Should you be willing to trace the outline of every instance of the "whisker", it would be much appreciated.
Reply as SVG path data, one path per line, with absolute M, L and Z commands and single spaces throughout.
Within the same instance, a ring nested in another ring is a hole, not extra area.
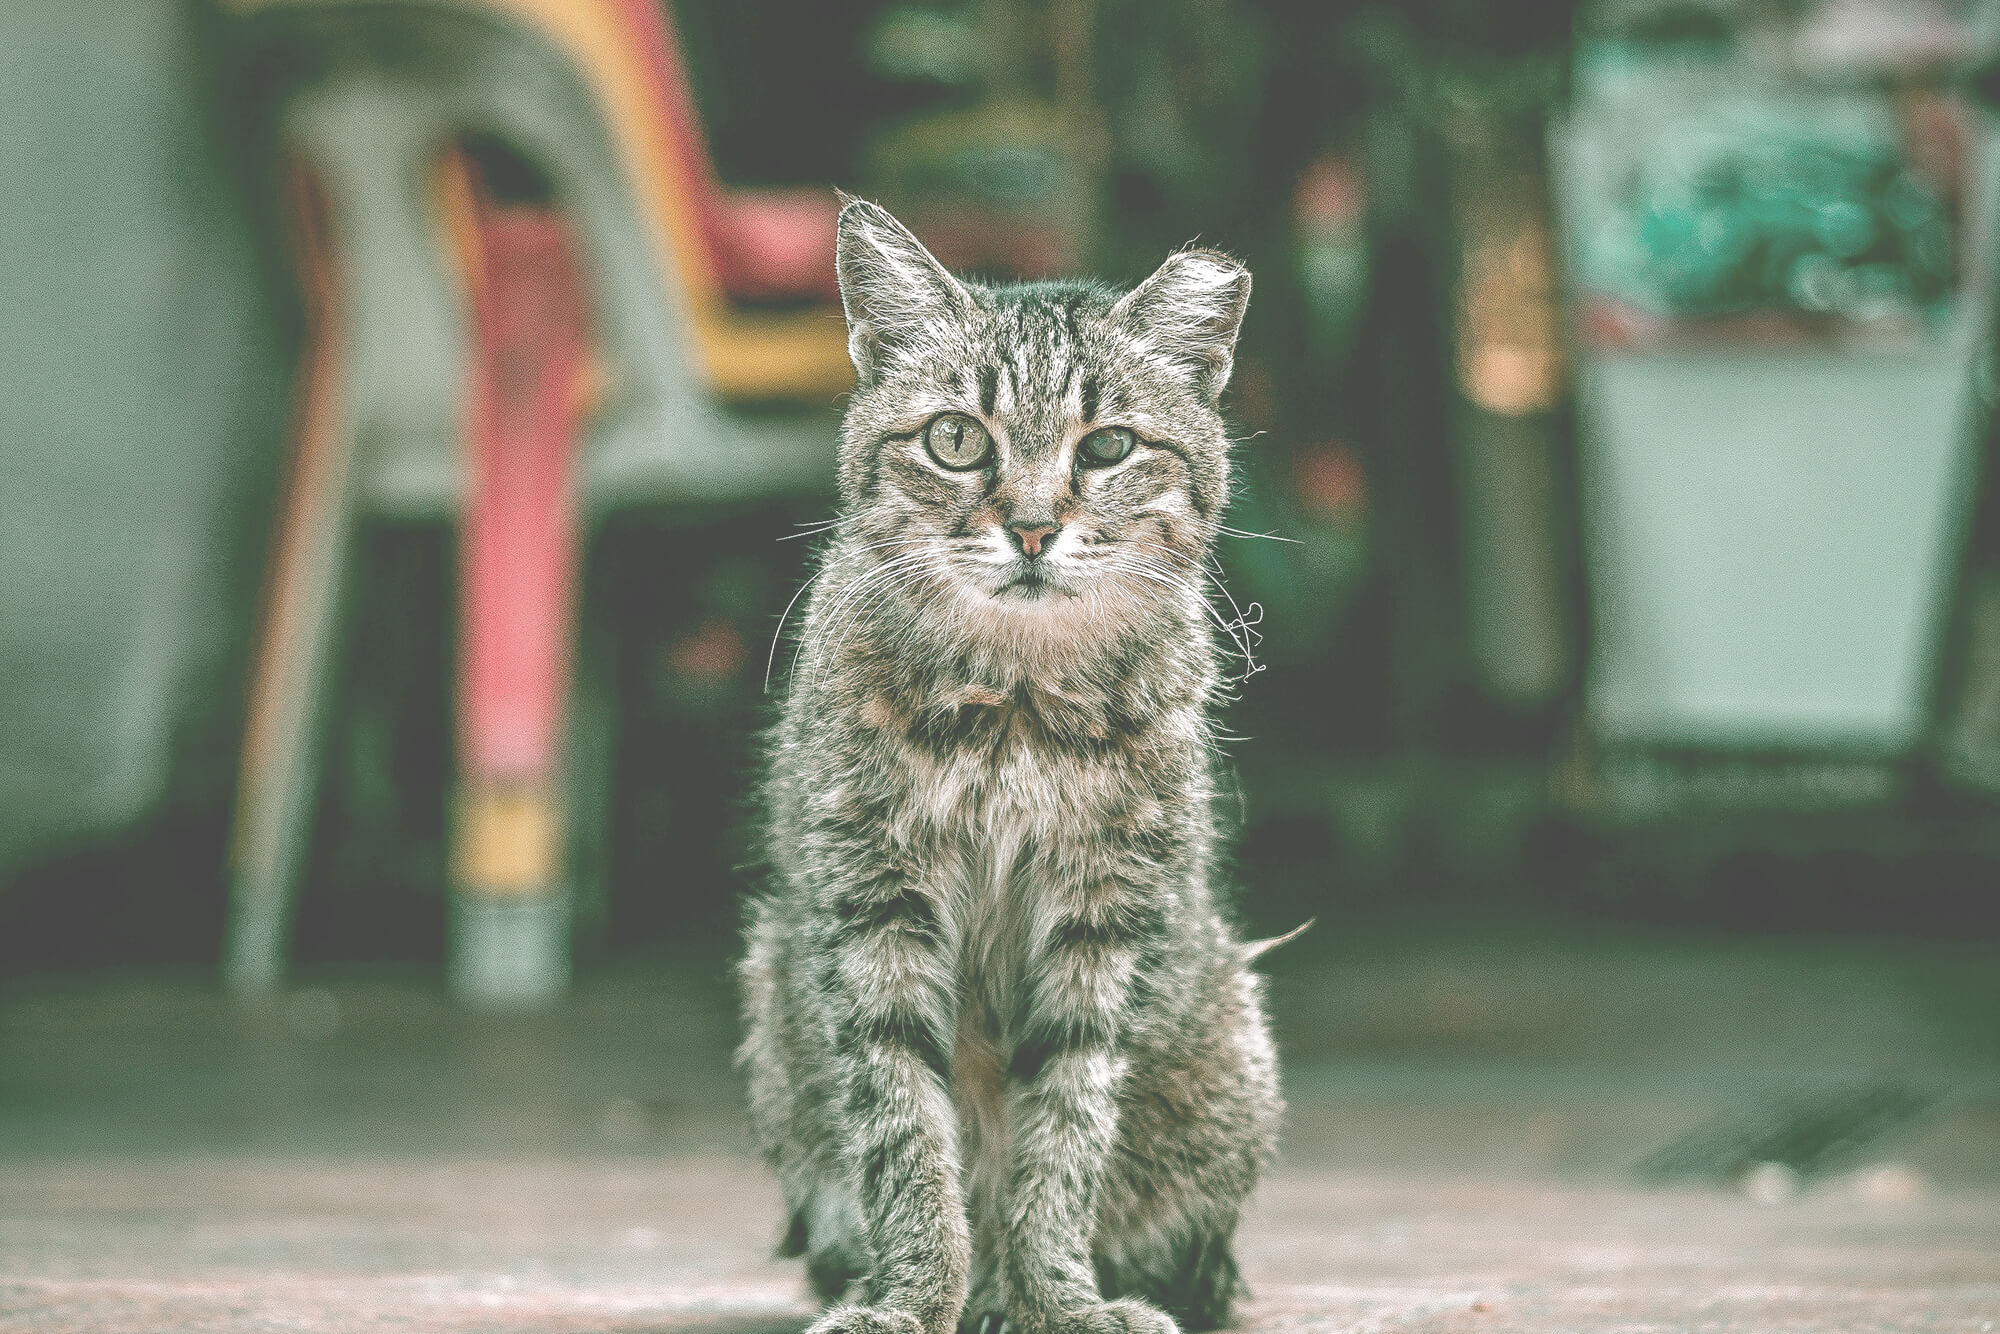
M 904 588 L 921 581 L 937 571 L 934 559 L 917 563 L 915 568 L 902 570 L 895 579 L 878 580 L 867 601 L 856 605 L 846 618 L 837 638 L 829 646 L 826 656 L 828 663 L 837 659 L 842 644 L 855 623 L 862 621 Z
M 1135 543 L 1134 545 L 1172 557 L 1197 570 L 1208 582 L 1213 584 L 1230 605 L 1235 618 L 1226 628 L 1242 650 L 1246 661 L 1246 677 L 1262 669 L 1254 660 L 1251 650 L 1262 641 L 1262 634 L 1253 628 L 1262 623 L 1264 613 L 1260 603 L 1252 601 L 1247 609 L 1238 605 L 1223 579 L 1219 564 L 1211 560 L 1205 564 L 1198 563 L 1183 553 L 1151 543 Z
M 781 640 L 785 622 L 800 598 L 819 581 L 825 572 L 824 566 L 800 585 L 782 611 L 775 629 L 767 657 L 767 665 L 762 690 L 768 696 L 776 651 Z
M 816 536 L 839 526 L 841 521 L 836 520 L 812 525 L 799 525 L 802 531 L 780 536 L 774 539 L 779 542 L 787 542 Z
M 1236 620 L 1225 620 L 1202 592 L 1199 585 L 1192 584 L 1156 562 L 1129 550 L 1116 552 L 1127 571 L 1180 590 L 1196 601 L 1236 647 L 1245 664 L 1244 680 L 1264 668 L 1254 657 L 1254 647 L 1262 638 L 1252 627 L 1261 622 L 1262 608 L 1253 602 L 1248 612 L 1238 609 Z M 1219 584 L 1204 568 L 1193 566 L 1204 577 Z M 1132 544 L 1146 548 L 1150 544 Z M 1182 560 L 1192 565 L 1183 555 Z M 1181 553 L 1165 552 L 1177 556 Z
M 837 514 L 825 519 L 806 522 L 792 525 L 802 531 L 778 537 L 776 541 L 791 541 L 813 536 L 824 532 L 860 521 L 864 516 L 857 514 Z
M 1151 543 L 1133 543 L 1135 545 L 1179 560 L 1200 572 L 1207 581 L 1215 585 L 1229 603 L 1239 624 L 1250 625 L 1262 623 L 1262 610 L 1260 605 L 1253 602 L 1250 609 L 1257 613 L 1255 620 L 1248 619 L 1243 608 L 1238 605 L 1223 580 L 1219 565 L 1212 561 L 1206 563 L 1198 562 L 1183 553 Z
M 839 614 L 848 599 L 891 566 L 898 564 L 915 552 L 907 552 L 901 556 L 895 556 L 863 572 L 862 576 L 838 592 L 831 607 L 824 610 L 817 608 L 808 617 L 798 640 L 798 648 L 792 649 L 792 666 L 787 676 L 798 676 L 798 663 L 817 623 L 824 639 L 824 624 Z M 834 567 L 829 563 L 813 580 L 817 580 Z
M 781 640 L 785 622 L 801 596 L 824 576 L 833 567 L 830 563 L 823 565 L 801 584 L 786 605 L 778 620 L 767 657 L 767 668 L 763 687 L 764 693 L 769 694 L 776 650 Z M 919 545 L 923 539 L 915 538 L 897 538 L 850 548 L 853 551 L 865 551 L 901 545 Z
M 824 641 L 829 629 L 839 625 L 841 617 L 872 584 L 888 577 L 892 572 L 929 559 L 931 553 L 927 550 L 902 552 L 882 562 L 866 572 L 852 584 L 840 592 L 838 599 L 820 620 L 819 638 Z M 795 653 L 792 671 L 796 673 L 799 660 L 806 646 L 806 638 L 802 636 L 798 649 Z M 809 635 L 814 627 L 810 620 L 806 629 Z M 904 539 L 907 543 L 917 544 L 920 539 Z
M 1217 532 L 1239 538 L 1268 540 L 1297 545 L 1302 544 L 1300 539 L 1296 539 L 1269 532 L 1261 533 L 1234 528 L 1226 525 L 1217 525 Z

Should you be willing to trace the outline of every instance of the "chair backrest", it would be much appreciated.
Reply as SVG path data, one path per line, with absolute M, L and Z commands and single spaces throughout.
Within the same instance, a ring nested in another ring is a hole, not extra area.
M 726 305 L 713 249 L 715 181 L 675 43 L 664 14 L 653 0 L 447 0 L 469 8 L 494 10 L 527 24 L 557 44 L 577 66 L 601 100 L 606 126 L 650 223 L 661 263 L 673 262 L 697 319 Z
M 695 220 L 697 231 L 712 272 L 720 273 L 723 222 L 717 205 L 722 191 L 667 0 L 595 0 L 616 9 L 626 28 L 652 89 L 660 123 L 666 128 L 668 146 Z
M 723 303 L 712 241 L 718 224 L 715 203 L 718 187 L 672 24 L 660 0 L 405 0 L 411 9 L 487 11 L 530 29 L 554 44 L 579 70 L 600 101 L 607 129 L 654 228 L 662 259 L 672 258 L 688 296 L 701 307 Z M 345 0 L 226 0 L 240 14 L 287 8 L 339 8 Z
M 436 117 L 440 152 L 455 128 L 491 130 L 538 158 L 566 182 L 596 280 L 607 333 L 631 354 L 623 378 L 642 381 L 692 412 L 707 394 L 740 401 L 827 402 L 853 383 L 839 315 L 821 308 L 744 310 L 730 303 L 707 227 L 727 201 L 718 193 L 666 18 L 641 0 L 228 0 L 239 12 L 265 19 L 284 14 L 314 21 L 306 33 L 336 41 L 345 30 L 420 33 L 441 45 L 437 70 L 401 68 L 383 73 L 407 92 L 411 117 Z M 687 385 L 666 385 L 668 364 L 690 368 Z
M 612 142 L 654 245 L 662 283 L 683 293 L 693 338 L 711 385 L 730 398 L 827 400 L 853 384 L 839 315 L 816 309 L 773 315 L 732 311 L 718 260 L 722 195 L 708 153 L 671 25 L 656 0 L 405 0 L 409 3 L 501 14 L 537 32 L 559 49 L 596 99 L 606 138 Z

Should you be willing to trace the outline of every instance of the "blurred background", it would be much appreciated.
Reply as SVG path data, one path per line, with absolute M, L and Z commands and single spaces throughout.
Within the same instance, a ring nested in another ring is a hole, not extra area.
M 1238 648 L 1229 800 L 1241 921 L 1255 935 L 1320 924 L 1274 959 L 1276 1006 L 1298 1089 L 1301 1163 L 1474 1166 L 1533 1179 L 1722 1183 L 1773 1201 L 1835 1175 L 1878 1203 L 2000 1187 L 2000 383 L 1994 352 L 2000 9 L 1988 0 L 1617 0 L 1518 7 L 1489 0 L 101 0 L 85 6 L 0 2 L 0 805 L 0 1137 L 43 1156 L 0 1226 L 189 1189 L 183 1177 L 63 1176 L 95 1154 L 406 1152 L 583 1152 L 710 1146 L 737 1157 L 727 960 L 759 868 L 751 787 L 791 654 L 780 615 L 813 566 L 848 367 L 831 263 L 837 188 L 885 202 L 952 267 L 997 279 L 1088 272 L 1131 283 L 1191 239 L 1243 256 L 1257 279 L 1226 408 L 1243 444 L 1215 600 Z M 200 1204 L 219 1220 L 290 1198 L 283 1173 Z M 1311 1229 L 1322 1195 L 1298 1188 L 1286 1227 Z M 1672 1210 L 1637 1227 L 1680 1239 L 1703 1230 Z

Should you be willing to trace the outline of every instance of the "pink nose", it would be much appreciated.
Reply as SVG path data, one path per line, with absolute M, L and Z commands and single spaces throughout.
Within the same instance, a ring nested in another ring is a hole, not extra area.
M 1058 531 L 1058 526 L 1049 524 L 1009 524 L 1009 530 L 1015 535 L 1024 555 L 1032 558 L 1038 556 L 1046 539 Z

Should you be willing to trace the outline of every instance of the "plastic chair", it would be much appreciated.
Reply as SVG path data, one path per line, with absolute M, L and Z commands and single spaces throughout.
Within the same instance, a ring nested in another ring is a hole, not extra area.
M 481 503 L 483 474 L 466 466 L 495 434 L 476 408 L 494 354 L 468 274 L 491 274 L 496 217 L 469 197 L 457 146 L 473 136 L 500 142 L 547 175 L 557 209 L 538 222 L 518 217 L 514 265 L 571 251 L 589 352 L 578 381 L 598 388 L 564 468 L 580 531 L 605 510 L 637 502 L 717 500 L 823 488 L 832 470 L 830 399 L 852 381 L 837 307 L 748 311 L 731 303 L 730 286 L 756 297 L 824 295 L 831 271 L 832 198 L 797 192 L 729 195 L 715 184 L 663 15 L 644 0 L 394 0 L 249 0 L 239 5 L 237 69 L 268 80 L 283 147 L 297 162 L 311 333 L 295 427 L 293 478 L 278 522 L 251 694 L 237 817 L 227 977 L 238 990 L 268 989 L 283 977 L 288 913 L 310 829 L 347 552 L 360 515 L 454 517 Z M 605 754 L 606 742 L 577 735 L 602 709 L 555 710 L 563 781 L 537 805 L 464 787 L 455 831 L 452 977 L 461 996 L 488 1004 L 539 1003 L 559 993 L 566 979 L 568 894 L 560 862 L 598 812 L 564 793 L 591 784 L 586 756 Z M 552 575 L 568 547 L 556 540 L 514 575 L 563 591 L 547 614 L 567 626 L 573 588 Z M 461 663 L 461 760 L 476 764 L 481 732 L 463 715 L 477 670 Z M 561 683 L 560 665 L 523 659 L 505 670 Z M 823 219 L 823 279 L 804 256 Z M 469 590 L 494 573 L 492 551 L 461 580 Z

